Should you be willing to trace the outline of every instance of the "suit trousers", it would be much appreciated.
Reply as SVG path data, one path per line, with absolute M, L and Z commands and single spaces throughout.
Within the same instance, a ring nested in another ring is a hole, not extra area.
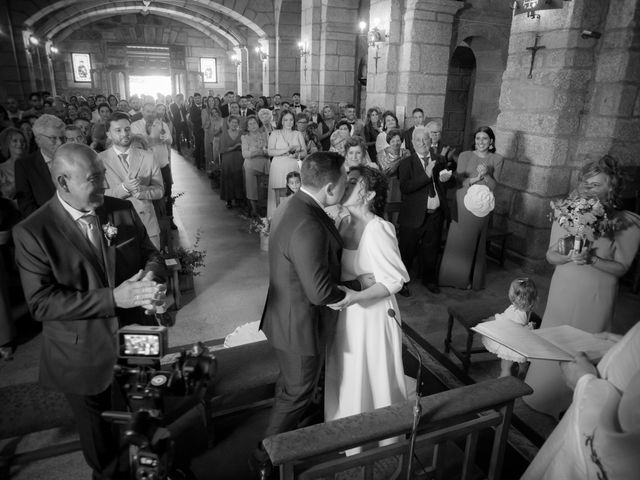
M 313 356 L 304 356 L 287 352 L 279 349 L 275 349 L 276 356 L 280 369 L 280 373 L 276 383 L 275 400 L 265 434 L 265 438 L 277 434 L 295 429 L 310 403 L 319 378 L 323 357 L 319 355 Z
M 418 227 L 411 227 L 400 225 L 399 230 L 399 247 L 402 259 L 406 269 L 409 272 L 416 256 L 418 254 L 419 264 L 419 273 L 424 284 L 437 284 L 438 280 L 437 262 L 441 243 L 444 214 L 442 208 L 438 208 L 432 213 L 425 212 L 424 222 Z
M 116 427 L 100 417 L 103 411 L 112 410 L 112 389 L 110 385 L 105 391 L 95 395 L 81 395 L 65 393 L 66 398 L 70 406 L 77 424 L 84 457 L 86 462 L 93 469 L 93 480 L 108 480 L 120 478 L 118 471 L 118 450 L 119 440 L 116 433 Z
M 189 137 L 189 132 L 187 122 L 183 123 L 178 123 L 174 124 L 175 134 L 173 138 L 173 145 L 180 154 L 181 152 L 181 145 L 184 138 L 188 143 Z

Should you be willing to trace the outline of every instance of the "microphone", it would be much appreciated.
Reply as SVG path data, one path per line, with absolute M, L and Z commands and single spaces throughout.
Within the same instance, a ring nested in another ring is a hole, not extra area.
M 421 396 L 420 391 L 422 363 L 420 352 L 414 342 L 404 331 L 401 324 L 396 318 L 396 311 L 392 308 L 388 308 L 387 315 L 397 323 L 401 331 L 410 342 L 414 349 L 419 363 L 416 378 L 416 399 L 413 411 L 413 419 L 410 438 L 409 451 L 407 470 L 407 480 L 410 480 L 412 475 L 412 465 L 415 452 L 415 442 L 416 440 L 418 427 L 422 411 L 422 407 L 420 401 Z

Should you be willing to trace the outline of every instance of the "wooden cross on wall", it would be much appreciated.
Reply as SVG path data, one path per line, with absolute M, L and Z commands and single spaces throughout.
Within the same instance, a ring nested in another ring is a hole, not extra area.
M 525 48 L 530 51 L 531 51 L 531 59 L 530 70 L 528 76 L 529 79 L 533 78 L 532 77 L 532 72 L 534 64 L 536 54 L 538 50 L 546 48 L 545 46 L 538 45 L 538 41 L 540 38 L 540 36 L 536 34 L 535 39 L 534 46 Z

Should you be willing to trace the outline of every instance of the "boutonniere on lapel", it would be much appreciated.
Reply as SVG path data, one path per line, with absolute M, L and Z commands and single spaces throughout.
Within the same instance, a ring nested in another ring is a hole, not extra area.
M 107 224 L 102 225 L 103 232 L 106 240 L 107 240 L 108 244 L 108 246 L 112 246 L 112 244 L 116 237 L 119 229 L 110 222 L 105 223 Z

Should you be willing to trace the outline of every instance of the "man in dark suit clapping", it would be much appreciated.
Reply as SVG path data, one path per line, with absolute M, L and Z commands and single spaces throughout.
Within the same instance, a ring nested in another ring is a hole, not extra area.
M 274 405 L 264 437 L 295 429 L 310 401 L 321 369 L 325 335 L 331 330 L 337 319 L 337 313 L 325 306 L 345 298 L 345 292 L 338 288 L 341 270 L 342 240 L 332 221 L 322 209 L 340 202 L 344 193 L 347 181 L 344 158 L 337 153 L 317 152 L 304 159 L 301 170 L 302 188 L 274 215 L 269 238 L 269 259 L 270 273 L 268 294 L 260 328 L 264 331 L 270 344 L 274 347 L 280 369 Z M 260 478 L 269 478 L 268 455 L 260 449 L 254 454 L 260 469 Z
M 423 283 L 433 293 L 439 293 L 437 263 L 444 221 L 449 215 L 445 189 L 453 182 L 452 171 L 446 169 L 444 157 L 431 155 L 429 147 L 431 142 L 428 131 L 424 126 L 416 126 L 413 133 L 412 142 L 416 153 L 402 160 L 399 166 L 399 178 L 402 202 L 398 220 L 399 224 L 399 248 L 406 268 L 409 272 L 417 254 L 420 261 L 420 269 Z
M 111 426 L 101 419 L 101 412 L 111 409 L 111 383 L 117 356 L 116 333 L 119 325 L 137 323 L 147 309 L 152 314 L 157 304 L 164 302 L 164 287 L 161 283 L 164 272 L 162 259 L 151 243 L 142 224 L 130 202 L 105 196 L 105 169 L 96 152 L 82 144 L 66 144 L 56 151 L 50 171 L 57 193 L 38 210 L 14 228 L 16 258 L 27 303 L 33 319 L 43 322 L 43 336 L 39 380 L 43 387 L 63 392 L 76 419 L 85 460 L 93 470 L 94 479 L 111 479 L 117 476 L 118 441 L 112 435 Z

